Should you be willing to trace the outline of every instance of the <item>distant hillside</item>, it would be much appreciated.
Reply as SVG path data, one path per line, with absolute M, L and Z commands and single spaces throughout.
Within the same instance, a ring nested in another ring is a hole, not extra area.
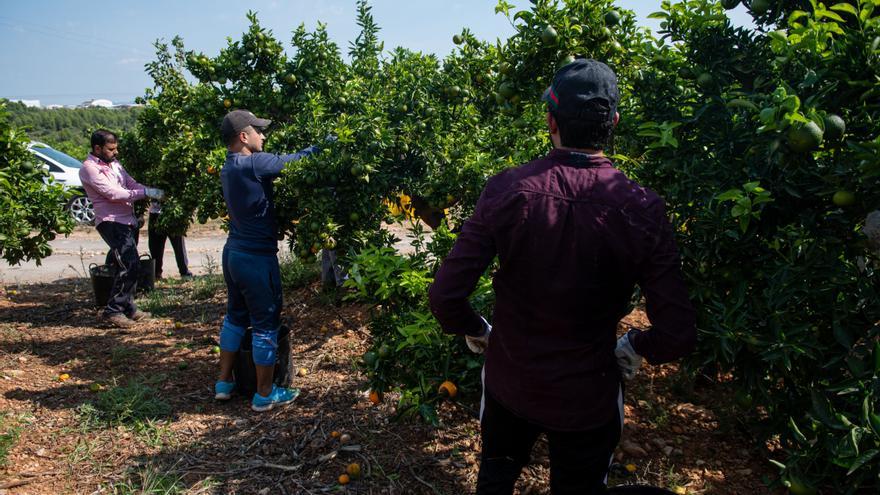
M 133 129 L 141 108 L 118 109 L 102 108 L 93 108 L 71 109 L 67 108 L 51 109 L 30 108 L 18 102 L 8 102 L 7 107 L 11 123 L 26 129 L 31 140 L 40 141 L 78 158 L 84 158 L 89 149 L 89 138 L 92 131 L 99 128 L 106 128 L 115 132 L 123 132 Z

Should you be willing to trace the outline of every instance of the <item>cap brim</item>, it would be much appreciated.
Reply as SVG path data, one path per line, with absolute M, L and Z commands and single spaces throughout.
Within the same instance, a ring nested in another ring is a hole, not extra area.
M 252 121 L 250 125 L 255 127 L 264 128 L 268 127 L 272 122 L 272 121 L 268 119 L 264 119 L 256 118 L 256 119 Z

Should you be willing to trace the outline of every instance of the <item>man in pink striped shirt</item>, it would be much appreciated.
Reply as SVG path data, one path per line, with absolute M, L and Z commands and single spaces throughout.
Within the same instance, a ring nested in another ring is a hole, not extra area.
M 139 269 L 139 259 L 136 244 L 137 221 L 133 209 L 133 202 L 147 197 L 160 200 L 165 196 L 162 190 L 144 186 L 128 175 L 116 158 L 118 154 L 118 137 L 110 131 L 101 129 L 94 132 L 91 137 L 92 150 L 84 162 L 79 174 L 83 186 L 94 207 L 96 228 L 110 248 L 109 258 L 116 269 L 110 297 L 102 316 L 115 327 L 130 328 L 134 322 L 150 316 L 147 312 L 137 310 L 134 299 Z

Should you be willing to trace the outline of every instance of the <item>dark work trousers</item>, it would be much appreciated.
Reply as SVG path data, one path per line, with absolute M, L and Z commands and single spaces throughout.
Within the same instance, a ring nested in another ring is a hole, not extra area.
M 110 249 L 107 258 L 107 264 L 115 267 L 115 274 L 110 297 L 104 312 L 106 316 L 120 313 L 130 317 L 135 312 L 134 295 L 136 290 L 139 268 L 139 262 L 136 244 L 136 227 L 115 222 L 105 221 L 96 226 L 99 233 Z
M 522 469 L 529 461 L 532 448 L 540 433 L 545 433 L 549 444 L 551 493 L 555 495 L 570 494 L 584 495 L 605 493 L 607 474 L 613 452 L 619 441 L 621 432 L 621 418 L 619 411 L 606 425 L 592 430 L 576 432 L 548 430 L 516 416 L 491 397 L 488 392 L 484 392 L 484 402 L 481 421 L 482 452 L 476 494 L 481 495 L 511 494 Z
M 188 262 L 185 246 L 184 236 L 169 236 L 161 232 L 156 228 L 159 214 L 155 213 L 150 213 L 149 217 L 148 234 L 148 245 L 150 254 L 154 261 L 155 265 L 155 276 L 157 280 L 162 277 L 163 262 L 164 250 L 166 238 L 170 240 L 179 272 L 181 276 L 189 275 Z

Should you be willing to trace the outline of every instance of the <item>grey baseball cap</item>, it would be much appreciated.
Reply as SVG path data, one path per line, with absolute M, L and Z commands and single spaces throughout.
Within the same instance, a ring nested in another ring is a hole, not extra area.
M 221 127 L 221 133 L 224 141 L 228 141 L 233 136 L 249 126 L 259 129 L 264 128 L 271 124 L 272 120 L 258 118 L 251 111 L 241 109 L 229 112 L 224 118 Z

